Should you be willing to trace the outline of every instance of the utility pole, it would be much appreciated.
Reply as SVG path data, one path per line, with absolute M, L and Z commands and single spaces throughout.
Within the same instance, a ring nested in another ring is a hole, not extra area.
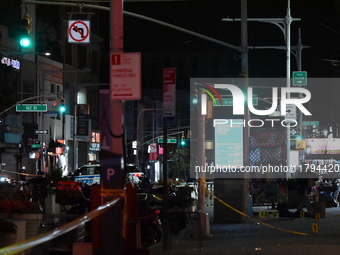
M 168 129 L 165 117 L 163 115 L 163 174 L 163 209 L 165 213 L 164 212 L 163 221 L 163 251 L 168 251 L 171 247 L 170 239 L 169 226 L 169 218 L 167 210 L 168 210 L 168 178 L 167 157 L 168 153 L 167 144 L 167 135 Z
M 290 27 L 292 20 L 292 18 L 290 12 L 290 0 L 288 0 L 287 13 L 285 18 L 286 30 L 286 81 L 286 87 L 290 89 L 290 79 L 291 75 L 290 74 L 291 70 L 290 66 L 291 62 L 290 54 L 291 56 L 291 31 Z M 287 155 L 287 159 L 286 163 L 288 168 L 290 167 L 290 148 L 291 144 L 290 139 L 290 126 L 288 125 L 286 129 L 287 135 L 286 134 Z M 287 178 L 291 177 L 290 171 L 288 171 Z M 286 98 L 290 100 L 290 94 L 289 92 Z
M 97 240 L 93 255 L 110 255 L 112 254 L 123 255 L 124 251 L 124 240 L 123 236 L 124 232 L 124 201 L 123 197 L 124 191 L 124 179 L 123 134 L 123 104 L 122 100 L 113 100 L 110 92 L 110 106 L 109 127 L 101 127 L 104 128 L 109 128 L 111 136 L 110 147 L 110 151 L 106 151 L 102 150 L 100 155 L 101 173 L 101 191 L 100 189 L 101 205 L 120 196 L 121 198 L 114 207 L 110 208 L 107 212 L 103 214 L 100 220 L 100 238 Z M 110 0 L 110 56 L 114 53 L 123 53 L 123 0 Z M 110 67 L 111 65 L 111 56 L 110 58 Z M 112 79 L 111 74 L 109 79 Z
M 197 114 L 198 118 L 198 129 L 197 127 L 198 135 L 198 144 L 197 142 L 198 150 L 198 165 L 203 168 L 206 164 L 205 149 L 205 125 L 206 109 L 207 105 L 206 94 L 202 90 L 198 90 L 198 97 L 200 103 L 197 108 L 198 112 Z M 201 232 L 204 236 L 208 235 L 210 231 L 207 231 L 207 223 L 205 205 L 205 197 L 206 179 L 206 175 L 204 171 L 200 171 L 198 174 L 198 207 L 200 224 Z
M 297 63 L 297 67 L 298 71 L 302 71 L 302 52 L 303 48 L 309 48 L 309 46 L 306 46 L 302 45 L 301 36 L 301 31 L 299 28 L 298 38 L 298 42 L 295 48 L 295 51 L 293 51 L 293 55 L 295 56 Z M 300 129 L 301 135 L 303 135 L 303 116 L 301 111 L 299 111 L 298 120 L 299 125 Z M 304 153 L 301 149 L 299 152 L 299 162 L 297 162 L 301 165 L 303 160 L 304 154 Z M 302 98 L 302 94 L 300 92 L 299 94 L 299 98 Z
M 243 81 L 244 91 L 247 91 L 248 85 L 248 71 L 249 73 L 248 66 L 248 41 L 247 10 L 247 0 L 241 0 L 241 73 L 244 77 Z M 249 125 L 244 125 L 243 130 L 243 151 L 244 155 L 243 158 L 243 162 L 244 166 L 250 166 L 250 130 Z M 245 175 L 243 178 L 243 189 L 242 200 L 243 202 L 242 207 L 242 211 L 246 213 L 248 203 L 249 193 L 249 178 Z M 246 110 L 244 115 L 244 119 L 245 123 L 248 123 L 249 117 L 249 111 L 248 107 L 245 107 Z M 242 215 L 241 222 L 245 221 L 245 217 Z M 248 104 L 245 100 L 245 106 Z

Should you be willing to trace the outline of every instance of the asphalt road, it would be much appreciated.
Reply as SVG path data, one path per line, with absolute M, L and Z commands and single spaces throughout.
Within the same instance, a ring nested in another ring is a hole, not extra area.
M 164 251 L 162 243 L 157 244 L 149 249 L 151 255 L 168 254 L 176 255 L 189 254 L 202 254 L 206 255 L 233 254 L 243 255 L 258 254 L 278 255 L 283 254 L 287 255 L 304 254 L 338 254 L 340 246 L 340 207 L 336 208 L 326 208 L 326 216 L 318 221 L 310 217 L 300 218 L 289 218 L 287 217 L 275 218 L 270 213 L 268 218 L 260 218 L 258 214 L 254 214 L 254 219 L 247 219 L 245 223 L 233 224 L 217 224 L 211 223 L 210 228 L 211 237 L 202 237 L 202 242 L 201 246 L 197 222 L 191 225 L 177 235 L 172 235 L 171 240 L 171 249 Z

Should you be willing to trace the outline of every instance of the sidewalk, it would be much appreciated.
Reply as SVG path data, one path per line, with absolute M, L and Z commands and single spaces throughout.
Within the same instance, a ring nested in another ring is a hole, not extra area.
M 213 255 L 226 254 L 236 254 L 240 255 L 251 254 L 281 255 L 310 254 L 338 254 L 340 247 L 340 207 L 336 208 L 326 208 L 326 218 L 321 218 L 319 222 L 309 217 L 301 218 L 275 218 L 271 216 L 267 218 L 261 218 L 255 213 L 254 220 L 247 219 L 245 223 L 233 224 L 217 224 L 211 223 L 210 229 L 211 237 L 203 237 L 202 242 L 202 249 L 200 250 L 199 238 L 197 234 L 198 224 L 190 225 L 176 236 L 172 235 L 171 244 L 173 248 L 169 251 L 163 251 L 163 247 L 162 243 L 157 244 L 149 249 L 151 255 L 168 254 L 174 255 L 195 254 Z M 291 233 L 283 230 L 295 231 L 301 233 Z M 257 222 L 261 220 L 264 224 Z M 263 225 L 268 223 L 270 226 Z M 304 233 L 311 235 L 303 235 Z

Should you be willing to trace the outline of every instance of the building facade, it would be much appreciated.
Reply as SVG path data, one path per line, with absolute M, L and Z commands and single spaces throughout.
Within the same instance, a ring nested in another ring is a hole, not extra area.
M 68 24 L 68 19 L 87 19 L 91 21 L 91 17 L 79 16 L 77 8 L 58 6 L 28 5 L 20 7 L 20 1 L 14 1 L 8 6 L 3 6 L 7 11 L 6 15 L 16 19 L 4 17 L 0 19 L 0 50 L 1 64 L 0 69 L 1 95 L 0 110 L 1 114 L 0 139 L 1 154 L 0 161 L 2 168 L 14 179 L 18 178 L 17 173 L 24 169 L 26 173 L 35 175 L 39 169 L 47 173 L 54 169 L 62 170 L 64 174 L 72 172 L 78 167 L 91 161 L 98 161 L 98 139 L 100 135 L 98 123 L 98 103 L 100 71 L 100 44 L 102 39 L 97 36 L 95 23 L 91 28 L 91 41 L 85 44 L 75 43 L 71 44 L 67 42 Z M 27 13 L 32 19 L 32 46 L 27 49 L 20 48 L 19 41 L 20 19 Z M 27 108 L 23 111 L 17 110 L 18 103 L 22 106 L 28 104 L 39 105 L 40 110 Z M 58 108 L 63 103 L 66 109 L 61 113 Z M 50 52 L 50 56 L 45 56 L 46 52 Z

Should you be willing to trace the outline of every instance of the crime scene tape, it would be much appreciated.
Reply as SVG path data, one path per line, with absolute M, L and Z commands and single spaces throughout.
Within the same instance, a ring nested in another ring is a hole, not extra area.
M 257 222 L 265 226 L 282 231 L 299 235 L 302 235 L 309 236 L 313 234 L 289 230 L 273 226 L 273 225 L 268 224 L 264 222 L 249 216 L 246 214 L 238 210 L 220 199 L 214 195 L 209 191 L 206 188 L 205 192 L 212 196 L 214 199 L 218 200 L 218 201 L 232 210 L 249 219 Z
M 32 174 L 22 173 L 13 171 L 5 170 L 1 170 L 4 172 L 12 173 L 21 175 L 26 176 L 41 177 L 41 175 Z
M 157 196 L 153 194 L 152 193 L 152 197 L 153 197 L 158 200 L 160 201 L 164 200 L 162 198 Z
M 108 202 L 100 206 L 88 213 L 60 227 L 47 232 L 19 243 L 14 244 L 0 249 L 0 255 L 11 255 L 25 250 L 31 248 L 44 242 L 49 241 L 70 231 L 82 225 L 103 213 L 108 209 L 117 203 L 121 198 L 119 197 Z

